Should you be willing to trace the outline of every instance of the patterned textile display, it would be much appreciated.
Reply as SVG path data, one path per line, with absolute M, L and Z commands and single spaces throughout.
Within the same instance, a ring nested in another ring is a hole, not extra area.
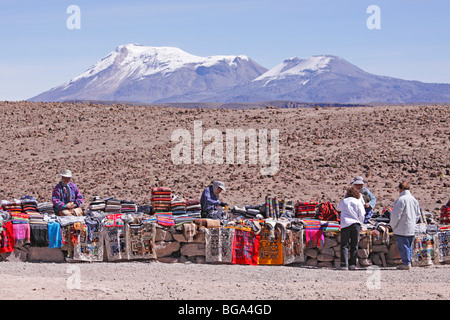
M 159 213 L 156 213 L 155 215 L 157 219 L 157 223 L 161 225 L 162 226 L 173 226 L 175 225 L 175 221 L 173 216 L 171 212 L 163 212 Z
M 412 261 L 413 265 L 418 266 L 428 266 L 433 264 L 434 248 L 434 236 L 430 235 L 416 235 L 414 239 L 413 254 Z
M 31 232 L 30 228 L 29 219 L 27 214 L 19 213 L 11 213 L 11 220 L 13 228 L 13 236 L 15 241 L 15 245 L 22 245 L 30 243 Z
M 61 226 L 58 222 L 54 221 L 49 221 L 47 225 L 48 231 L 49 244 L 48 248 L 60 248 L 63 246 L 62 237 L 62 233 Z
M 440 263 L 448 261 L 450 261 L 450 231 L 443 231 L 445 232 L 441 232 L 437 233 L 436 237 L 435 250 L 435 261 L 439 262 Z
M 260 234 L 259 251 L 259 259 L 258 264 L 263 265 L 283 265 L 283 245 L 281 241 L 281 232 L 277 227 L 274 231 L 274 235 L 273 239 L 270 235 L 271 233 L 269 229 L 265 227 L 263 227 Z
M 196 218 L 200 218 L 201 216 L 201 205 L 199 200 L 187 200 L 186 203 L 186 214 L 191 217 Z
M 307 248 L 319 248 L 323 246 L 324 241 L 324 237 L 323 230 L 321 226 L 321 221 L 319 220 L 313 219 L 309 219 L 307 220 L 301 220 L 304 224 L 305 231 L 306 245 Z
M 186 213 L 186 200 L 183 198 L 179 196 L 173 196 L 171 200 L 171 211 L 174 216 L 177 215 L 185 215 Z
M 151 190 L 151 203 L 156 213 L 165 212 L 171 212 L 171 210 L 172 192 L 170 188 L 166 187 L 153 187 Z
M 125 260 L 128 258 L 127 251 L 126 231 L 122 219 L 120 218 L 121 214 L 115 214 L 111 215 L 108 215 L 104 221 L 103 235 L 104 237 L 105 247 L 108 261 Z
M 340 232 L 340 223 L 335 221 L 327 221 L 325 222 L 321 222 L 322 231 L 325 232 Z
M 313 220 L 316 216 L 316 208 L 318 204 L 318 202 L 312 200 L 308 202 L 304 202 L 298 201 L 296 202 L 294 207 L 295 217 L 303 219 L 306 218 L 313 218 Z
M 2 230 L 0 236 L 0 253 L 6 253 L 13 252 L 15 243 L 14 241 L 13 232 L 12 222 L 10 221 L 3 221 L 2 226 Z
M 305 262 L 306 258 L 304 244 L 304 230 L 294 230 L 288 229 L 286 233 L 286 239 L 283 244 L 283 264 L 285 265 L 294 263 L 298 263 Z
M 260 234 L 256 234 L 249 230 L 235 229 L 234 235 L 233 246 L 233 253 L 232 264 L 258 265 L 259 248 Z
M 34 247 L 48 247 L 49 243 L 48 236 L 48 229 L 47 224 L 37 224 L 34 223 L 30 224 L 30 245 Z
M 78 241 L 74 248 L 73 259 L 79 261 L 88 261 L 92 262 L 97 261 L 103 261 L 104 255 L 103 245 L 104 243 L 104 234 L 102 231 L 102 224 L 98 220 L 88 217 L 87 217 L 80 232 L 78 236 Z
M 232 263 L 233 259 L 233 245 L 235 229 L 231 228 L 209 228 L 205 230 L 206 248 L 205 250 L 206 262 L 213 262 Z
M 155 223 L 142 223 L 140 224 L 126 224 L 127 250 L 127 257 L 129 260 L 138 259 L 157 259 L 155 248 L 156 227 Z

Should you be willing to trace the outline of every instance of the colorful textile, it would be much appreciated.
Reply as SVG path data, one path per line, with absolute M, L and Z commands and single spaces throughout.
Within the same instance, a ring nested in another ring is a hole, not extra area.
M 206 262 L 211 262 L 232 263 L 233 259 L 233 245 L 235 229 L 231 228 L 209 228 L 205 230 L 206 249 L 205 250 Z
M 104 221 L 104 226 L 108 228 L 109 227 L 123 227 L 124 225 L 124 223 L 122 219 L 122 214 L 109 214 L 111 215 L 107 215 Z
M 95 219 L 87 217 L 79 234 L 79 240 L 74 249 L 73 260 L 80 261 L 88 261 L 92 262 L 97 261 L 103 261 L 104 255 L 103 247 L 104 241 L 104 234 L 102 231 L 102 224 Z
M 236 229 L 234 233 L 233 248 L 233 254 L 232 263 L 235 264 L 258 265 L 260 234 L 255 234 L 254 232 L 241 229 Z
M 319 248 L 323 246 L 324 241 L 324 237 L 323 230 L 321 226 L 321 221 L 319 220 L 313 219 L 310 219 L 306 220 L 302 220 L 302 221 L 304 225 L 306 241 L 306 247 L 309 248 Z
M 322 231 L 325 232 L 339 232 L 340 230 L 340 223 L 336 221 L 327 221 L 325 222 L 321 222 Z
M 416 235 L 414 239 L 413 252 L 412 263 L 416 266 L 428 266 L 433 264 L 434 250 L 434 236 L 430 235 Z
M 30 227 L 29 223 L 14 223 L 14 221 L 12 221 L 13 236 L 15 243 L 15 245 L 22 245 L 30 243 L 31 232 L 30 231 Z
M 263 227 L 260 234 L 259 253 L 259 259 L 258 264 L 263 265 L 283 265 L 283 245 L 281 241 L 281 232 L 278 228 L 274 230 L 275 237 L 273 239 L 270 235 L 271 231 L 267 228 Z
M 443 232 L 439 232 L 436 237 L 435 250 L 435 260 L 440 263 L 448 261 L 450 261 L 450 231 L 445 231 Z
M 163 212 L 159 213 L 156 213 L 155 215 L 157 219 L 157 223 L 163 226 L 174 226 L 175 224 L 174 218 L 171 212 Z
M 143 223 L 141 224 L 126 224 L 127 248 L 127 257 L 129 260 L 138 259 L 157 259 L 155 247 L 156 225 L 153 223 Z
M 126 232 L 124 226 L 113 226 L 107 227 L 103 228 L 103 234 L 107 259 L 109 261 L 125 260 L 128 259 L 127 250 L 127 245 Z
M 49 242 L 48 241 L 48 229 L 47 224 L 30 224 L 30 245 L 34 247 L 48 247 Z
M 6 253 L 13 252 L 15 243 L 13 235 L 13 226 L 11 221 L 6 221 L 8 222 L 3 222 L 2 227 L 3 231 L 2 229 L 0 236 L 0 253 Z
M 305 262 L 306 258 L 303 237 L 304 239 L 304 230 L 294 230 L 288 229 L 286 233 L 286 239 L 283 243 L 283 264 L 285 265 L 294 263 L 298 263 Z
M 48 233 L 49 244 L 48 247 L 51 248 L 60 248 L 63 246 L 62 239 L 62 234 L 61 225 L 57 222 L 49 221 L 47 225 Z

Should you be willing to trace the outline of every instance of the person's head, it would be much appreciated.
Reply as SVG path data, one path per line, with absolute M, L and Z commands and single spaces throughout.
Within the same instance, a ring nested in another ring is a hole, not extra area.
M 398 189 L 400 193 L 406 190 L 410 190 L 410 186 L 408 182 L 404 181 L 405 182 L 401 182 L 398 187 Z
M 358 177 L 355 177 L 351 183 L 351 184 L 355 189 L 359 191 L 362 188 L 365 183 L 362 177 L 360 176 L 356 176 Z
M 69 184 L 70 181 L 72 176 L 72 172 L 70 170 L 64 169 L 63 171 L 62 169 L 61 175 L 61 179 L 63 184 L 65 185 Z
M 359 199 L 360 198 L 360 194 L 358 190 L 354 187 L 349 187 L 351 188 L 348 188 L 346 193 L 345 198 L 352 197 L 356 199 Z
M 217 195 L 219 195 L 221 192 L 226 190 L 224 183 L 220 181 L 213 181 L 213 192 Z

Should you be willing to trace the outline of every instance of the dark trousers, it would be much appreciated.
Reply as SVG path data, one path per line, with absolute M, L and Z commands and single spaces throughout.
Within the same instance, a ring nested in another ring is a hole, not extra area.
M 341 267 L 347 267 L 352 265 L 356 266 L 357 252 L 358 248 L 359 236 L 361 225 L 356 223 L 341 229 L 341 244 L 340 242 L 341 249 Z

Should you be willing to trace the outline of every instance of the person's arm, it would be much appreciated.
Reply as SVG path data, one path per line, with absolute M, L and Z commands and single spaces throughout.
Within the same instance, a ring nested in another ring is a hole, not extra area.
M 368 203 L 370 206 L 372 210 L 375 206 L 376 204 L 376 199 L 374 195 L 366 188 L 367 194 L 370 200 L 369 201 Z
M 73 184 L 74 191 L 75 197 L 74 203 L 76 207 L 81 207 L 82 204 L 84 199 L 77 185 L 75 184 Z
M 60 200 L 62 197 L 59 187 L 58 189 L 56 186 L 52 192 L 52 202 L 54 207 L 58 210 L 60 211 L 65 209 L 65 204 Z
M 364 205 L 360 202 L 358 202 L 357 211 L 358 219 L 362 225 L 364 222 L 366 212 L 364 208 Z
M 397 199 L 394 203 L 394 205 L 390 215 L 390 219 L 389 226 L 390 224 L 393 230 L 398 226 L 398 223 L 403 213 L 405 204 L 404 203 L 401 199 Z

